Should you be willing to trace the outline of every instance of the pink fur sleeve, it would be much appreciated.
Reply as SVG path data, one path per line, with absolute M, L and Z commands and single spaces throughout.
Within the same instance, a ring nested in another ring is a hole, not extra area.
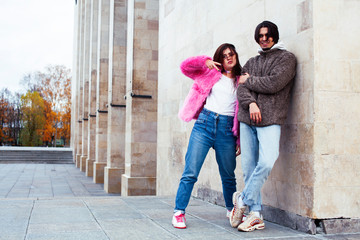
M 181 63 L 180 68 L 183 74 L 188 77 L 194 80 L 194 78 L 195 78 L 203 74 L 207 71 L 211 71 L 206 67 L 205 62 L 207 61 L 205 60 L 212 59 L 208 56 L 203 55 L 201 56 L 192 57 L 188 58 Z
M 234 121 L 232 130 L 235 137 L 237 137 L 237 141 L 236 142 L 239 147 L 240 145 L 240 138 L 239 127 L 239 123 L 237 115 L 238 115 L 239 102 L 237 100 L 236 102 L 236 106 L 235 110 Z

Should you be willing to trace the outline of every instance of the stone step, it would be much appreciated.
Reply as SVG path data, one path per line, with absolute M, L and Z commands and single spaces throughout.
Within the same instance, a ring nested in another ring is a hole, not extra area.
M 0 147 L 0 163 L 30 163 L 28 162 L 37 163 L 49 163 L 56 164 L 73 163 L 72 149 L 68 148 L 50 148 L 28 147 Z

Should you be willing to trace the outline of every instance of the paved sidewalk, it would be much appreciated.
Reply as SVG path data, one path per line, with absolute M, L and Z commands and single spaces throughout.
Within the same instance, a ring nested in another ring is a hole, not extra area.
M 110 196 L 104 190 L 103 184 L 95 184 L 91 177 L 86 177 L 84 173 L 82 172 L 72 164 L 35 164 L 30 163 L 26 164 L 0 164 L 0 198 L 48 198 L 69 197 L 92 196 Z
M 32 239 L 36 240 L 67 239 L 81 240 L 124 239 L 210 239 L 278 239 L 347 239 L 351 240 L 360 239 L 360 234 L 312 235 L 300 232 L 272 223 L 266 222 L 266 229 L 248 233 L 240 232 L 230 226 L 225 215 L 226 209 L 197 199 L 192 199 L 187 210 L 187 229 L 176 229 L 172 227 L 171 220 L 174 198 L 173 196 L 167 197 L 122 197 L 115 195 L 108 195 L 102 189 L 102 185 L 92 183 L 92 178 L 87 177 L 72 164 L 7 164 L 0 167 L 0 239 L 9 240 Z

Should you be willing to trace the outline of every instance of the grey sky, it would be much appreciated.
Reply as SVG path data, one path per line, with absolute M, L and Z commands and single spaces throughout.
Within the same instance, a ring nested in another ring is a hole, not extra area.
M 74 12 L 75 0 L 9 0 L 0 2 L 0 89 L 6 87 L 13 91 L 18 91 L 22 89 L 19 82 L 25 74 L 36 71 L 43 71 L 45 66 L 52 64 L 60 64 L 72 69 L 73 33 Z

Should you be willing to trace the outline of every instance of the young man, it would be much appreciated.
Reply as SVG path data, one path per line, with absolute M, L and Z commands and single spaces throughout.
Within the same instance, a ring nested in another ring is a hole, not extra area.
M 245 184 L 243 191 L 233 193 L 233 200 L 234 207 L 230 216 L 230 223 L 232 227 L 237 227 L 239 231 L 252 231 L 256 229 L 264 229 L 265 225 L 260 214 L 262 202 L 261 199 L 261 189 L 279 155 L 279 146 L 281 130 L 281 126 L 285 121 L 290 98 L 290 94 L 293 84 L 296 71 L 296 59 L 294 55 L 285 49 L 284 45 L 279 41 L 279 34 L 277 26 L 273 23 L 268 21 L 264 21 L 257 26 L 255 32 L 255 40 L 260 46 L 259 55 L 249 59 L 243 68 L 243 74 L 239 80 L 239 86 L 237 90 L 237 96 L 239 104 L 238 118 L 240 122 L 240 139 L 242 155 L 241 154 L 242 167 Z M 249 207 L 250 214 L 242 223 L 244 210 Z

